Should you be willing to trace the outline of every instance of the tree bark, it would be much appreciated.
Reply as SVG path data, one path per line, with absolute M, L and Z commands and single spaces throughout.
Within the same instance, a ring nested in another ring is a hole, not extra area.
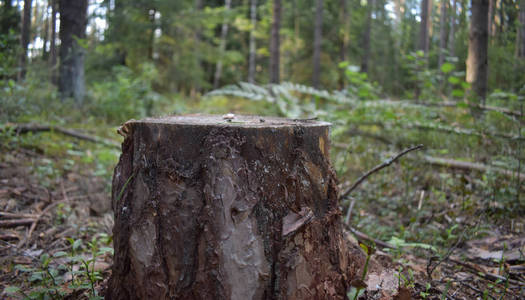
M 106 299 L 345 299 L 349 282 L 358 276 L 357 259 L 353 259 L 343 238 L 335 175 L 329 163 L 329 123 L 248 116 L 236 116 L 231 123 L 219 117 L 194 115 L 126 122 L 121 131 L 125 137 L 122 154 L 114 173 L 112 198 L 115 215 L 114 240 L 115 253 L 113 270 Z
M 88 0 L 77 0 L 73 1 L 65 0 L 59 0 L 60 24 L 59 36 L 61 41 L 60 49 L 59 84 L 58 88 L 61 95 L 62 99 L 73 97 L 77 104 L 81 104 L 85 94 L 84 69 L 84 58 L 85 52 L 77 40 L 85 38 L 85 33 L 87 22 L 87 12 Z
M 442 0 L 441 2 L 440 13 L 440 42 L 439 49 L 438 66 L 438 70 L 441 70 L 441 67 L 444 62 L 446 52 L 447 44 L 447 33 L 446 29 L 447 25 L 447 8 L 449 0 Z
M 32 0 L 24 0 L 24 4 L 22 24 L 21 35 L 21 48 L 20 61 L 19 66 L 20 70 L 18 74 L 18 80 L 23 80 L 25 77 L 27 69 L 27 65 L 28 47 L 30 39 L 31 31 L 31 16 Z
M 370 49 L 370 44 L 372 25 L 372 12 L 375 5 L 375 0 L 367 0 L 367 20 L 365 29 L 363 35 L 363 54 L 361 64 L 361 72 L 368 73 L 369 69 Z
M 475 94 L 482 102 L 484 105 L 487 91 L 488 69 L 488 10 L 489 0 L 472 0 L 472 14 L 470 28 L 469 39 L 468 56 L 466 64 L 467 66 L 466 79 L 471 85 L 472 90 Z
M 216 68 L 214 76 L 213 88 L 216 89 L 219 87 L 221 76 L 222 78 L 222 67 L 223 69 L 222 56 L 226 49 L 226 41 L 228 30 L 228 21 L 224 20 L 222 25 L 221 32 L 221 36 L 219 50 L 219 54 L 220 56 L 216 64 Z M 225 11 L 227 12 L 230 10 L 231 6 L 231 0 L 225 0 Z
M 524 57 L 525 59 L 525 0 L 521 0 L 520 2 L 519 13 L 519 18 L 518 37 L 517 41 L 518 45 L 518 57 L 523 59 Z
M 425 56 L 429 55 L 428 54 L 429 48 L 429 35 L 431 23 L 431 18 L 430 20 L 431 14 L 432 4 L 431 0 L 422 0 L 421 5 L 421 17 L 420 30 L 419 45 L 419 49 L 424 52 Z
M 257 0 L 250 0 L 250 11 L 251 27 L 249 41 L 249 56 L 248 79 L 248 83 L 255 83 L 256 59 L 256 48 L 255 31 L 257 23 Z
M 323 0 L 316 0 L 316 9 L 314 30 L 313 61 L 312 87 L 318 88 L 320 83 L 321 63 L 320 64 L 321 56 L 322 37 L 323 17 Z
M 280 83 L 280 35 L 281 13 L 281 0 L 273 0 L 273 16 L 271 33 L 270 40 L 270 60 L 269 64 L 270 74 L 270 83 Z

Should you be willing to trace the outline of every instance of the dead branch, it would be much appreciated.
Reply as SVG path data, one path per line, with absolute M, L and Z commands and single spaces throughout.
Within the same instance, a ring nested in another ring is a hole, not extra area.
M 438 107 L 446 107 L 457 108 L 459 103 L 453 101 L 435 102 L 425 102 L 415 103 L 411 101 L 397 101 L 388 99 L 381 102 L 396 104 L 404 104 L 414 106 Z M 486 111 L 493 111 L 502 113 L 510 116 L 519 117 L 524 117 L 523 113 L 516 111 L 510 110 L 512 109 L 502 107 L 492 106 L 477 104 L 469 104 L 465 103 L 467 108 L 472 109 L 478 109 Z
M 460 161 L 451 159 L 442 158 L 427 156 L 423 156 L 424 162 L 433 165 L 442 167 L 446 167 L 465 170 L 471 171 L 472 170 L 484 172 L 492 171 L 505 176 L 513 178 L 519 176 L 520 180 L 525 180 L 525 173 L 519 173 L 509 170 L 501 168 L 488 166 L 480 163 Z
M 349 225 L 350 224 L 343 223 L 343 226 L 357 237 L 357 239 L 372 242 L 376 245 L 383 248 L 397 249 L 396 247 L 388 243 L 382 241 L 378 239 L 371 237 L 364 233 L 357 230 Z
M 514 171 L 502 168 L 489 166 L 480 163 L 472 162 L 461 161 L 452 159 L 429 156 L 424 156 L 416 158 L 408 158 L 408 159 L 427 164 L 440 167 L 445 167 L 470 171 L 488 172 L 489 171 L 495 172 L 506 177 L 515 178 L 519 175 L 520 181 L 525 179 L 525 173 L 518 173 Z M 341 149 L 348 148 L 348 145 L 343 143 L 332 143 L 333 146 Z
M 346 191 L 341 194 L 340 199 L 344 199 L 346 197 L 360 184 L 367 178 L 374 173 L 388 166 L 389 166 L 398 159 L 408 153 L 423 148 L 423 145 L 416 145 L 418 146 L 411 147 L 406 149 L 394 156 L 383 162 L 367 172 L 363 175 L 350 186 Z
M 417 122 L 406 124 L 387 122 L 387 123 L 372 121 L 365 121 L 363 122 L 353 122 L 354 125 L 361 126 L 377 126 L 383 128 L 391 128 L 396 127 L 401 129 L 414 130 L 420 130 L 435 131 L 454 134 L 459 135 L 474 136 L 480 138 L 484 138 L 488 137 L 493 138 L 498 138 L 523 141 L 525 137 L 518 136 L 507 134 L 495 132 L 489 132 L 487 131 L 481 132 L 471 129 L 461 128 L 457 127 L 445 126 L 438 124 L 433 125 L 425 124 Z M 369 135 L 359 134 L 358 135 L 367 136 Z M 355 133 L 357 131 L 349 131 Z
M 61 134 L 83 140 L 95 143 L 102 144 L 109 147 L 116 148 L 120 149 L 120 145 L 113 141 L 95 136 L 88 135 L 84 133 L 74 130 L 52 125 L 21 124 L 9 125 L 5 126 L 1 131 L 12 130 L 17 134 L 25 134 L 31 132 L 48 132 L 48 131 L 61 133 Z
M 16 219 L 0 220 L 0 227 L 6 228 L 10 228 L 20 226 L 26 226 L 31 225 L 34 221 L 36 219 L 30 218 L 26 218 L 22 219 Z
M 0 212 L 0 217 L 7 218 L 5 219 L 10 219 L 31 218 L 35 218 L 38 216 L 35 214 L 29 214 L 23 213 L 17 214 L 19 213 Z

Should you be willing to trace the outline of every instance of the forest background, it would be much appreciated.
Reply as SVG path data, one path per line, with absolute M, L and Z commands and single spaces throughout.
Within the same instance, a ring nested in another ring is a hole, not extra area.
M 1 0 L 0 9 L 0 166 L 5 170 L 22 164 L 36 184 L 51 193 L 63 194 L 64 186 L 77 184 L 71 174 L 100 181 L 103 201 L 108 202 L 112 171 L 119 156 L 117 126 L 132 118 L 185 113 L 243 113 L 301 118 L 316 118 L 332 122 L 332 162 L 339 178 L 342 196 L 341 205 L 346 223 L 369 240 L 388 241 L 397 260 L 408 251 L 418 257 L 448 257 L 462 247 L 472 249 L 465 241 L 496 238 L 482 249 L 503 254 L 487 259 L 501 281 L 475 285 L 472 294 L 510 295 L 503 279 L 524 280 L 523 269 L 500 268 L 506 254 L 521 253 L 515 261 L 523 263 L 523 243 L 511 243 L 523 235 L 525 210 L 523 161 L 525 81 L 525 0 L 302 0 L 174 0 Z M 45 211 L 29 198 L 22 201 L 6 181 L 6 188 L 0 187 L 1 210 L 27 214 L 42 213 L 32 231 L 45 231 L 46 226 L 75 226 L 78 230 L 70 233 L 71 242 L 62 236 L 63 244 L 89 252 L 88 241 L 105 236 L 110 247 L 110 234 L 91 222 L 89 235 L 77 224 L 80 214 L 70 202 Z M 21 226 L 0 235 L 7 241 L 15 240 L 18 248 L 3 244 L 13 257 L 29 246 L 48 249 L 34 258 L 38 261 L 53 249 L 43 247 L 49 242 Z M 424 150 L 406 156 L 395 165 L 371 176 L 356 190 L 350 188 L 359 176 L 404 148 L 423 143 Z M 10 283 L 17 265 L 14 261 L 3 270 L 3 281 Z M 17 288 L 50 293 L 30 280 Z M 100 212 L 91 210 L 86 216 L 112 219 L 108 209 Z M 448 293 L 446 275 L 431 286 Z M 29 275 L 47 268 L 49 263 L 25 270 Z M 87 283 L 101 282 L 102 277 L 90 278 L 88 271 Z M 418 289 L 424 293 L 429 289 L 423 283 Z M 45 276 L 34 282 L 43 287 Z M 56 283 L 51 291 L 63 292 Z

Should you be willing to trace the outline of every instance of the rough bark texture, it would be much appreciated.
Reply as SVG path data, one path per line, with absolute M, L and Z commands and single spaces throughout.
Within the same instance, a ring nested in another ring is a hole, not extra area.
M 467 66 L 466 79 L 472 86 L 472 90 L 483 103 L 486 97 L 487 90 L 488 70 L 488 12 L 489 0 L 472 0 L 472 14 L 470 27 Z
M 20 69 L 18 76 L 18 80 L 21 80 L 25 78 L 26 73 L 28 50 L 28 46 L 30 41 L 31 27 L 31 16 L 32 0 L 24 0 L 24 4 L 21 35 L 21 48 L 20 61 L 19 65 Z
M 67 0 L 59 0 L 60 24 L 59 36 L 61 41 L 59 53 L 60 58 L 59 75 L 59 84 L 58 88 L 62 98 L 66 98 L 73 97 L 77 103 L 82 102 L 85 94 L 84 69 L 84 60 L 85 52 L 83 48 L 77 43 L 76 39 L 82 39 L 86 36 L 85 32 L 87 23 L 87 12 L 88 0 L 77 0 L 73 1 Z
M 281 12 L 281 0 L 273 0 L 273 17 L 271 34 L 270 41 L 270 66 L 269 64 L 270 72 L 270 83 L 280 83 L 280 68 L 279 70 L 280 62 L 280 34 Z
M 321 63 L 320 61 L 321 59 L 322 31 L 323 23 L 323 0 L 316 0 L 316 5 L 315 24 L 314 29 L 313 62 L 312 87 L 318 88 L 320 83 Z
M 198 115 L 127 122 L 122 129 L 124 135 L 123 152 L 114 173 L 113 186 L 113 207 L 115 214 L 114 241 L 115 253 L 113 270 L 106 299 L 345 299 L 349 283 L 357 274 L 359 267 L 350 257 L 342 232 L 335 175 L 329 163 L 329 124 L 324 122 L 238 116 L 230 123 L 219 117 Z

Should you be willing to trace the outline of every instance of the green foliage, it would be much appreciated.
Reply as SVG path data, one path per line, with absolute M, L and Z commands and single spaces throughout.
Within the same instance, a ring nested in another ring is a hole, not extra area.
M 69 243 L 69 251 L 59 251 L 52 254 L 44 253 L 40 255 L 40 262 L 39 266 L 35 268 L 22 265 L 16 265 L 15 268 L 21 272 L 26 279 L 26 284 L 30 285 L 30 291 L 24 292 L 21 287 L 9 286 L 4 289 L 4 293 L 11 295 L 19 295 L 26 299 L 63 299 L 73 291 L 85 292 L 90 299 L 103 299 L 95 289 L 95 284 L 103 279 L 99 271 L 95 271 L 95 261 L 100 257 L 109 254 L 113 254 L 113 248 L 106 246 L 111 243 L 112 239 L 104 234 L 95 235 L 86 245 L 81 239 L 66 238 Z M 88 251 L 89 255 L 85 256 L 84 251 Z
M 160 94 L 156 93 L 153 89 L 154 82 L 157 75 L 156 69 L 150 64 L 142 64 L 141 71 L 137 74 L 125 67 L 117 67 L 114 69 L 115 81 L 109 81 L 94 83 L 92 91 L 93 100 L 90 109 L 91 113 L 104 119 L 108 122 L 115 124 L 121 123 L 129 119 L 150 116 L 156 112 L 155 110 L 159 103 L 166 100 Z

